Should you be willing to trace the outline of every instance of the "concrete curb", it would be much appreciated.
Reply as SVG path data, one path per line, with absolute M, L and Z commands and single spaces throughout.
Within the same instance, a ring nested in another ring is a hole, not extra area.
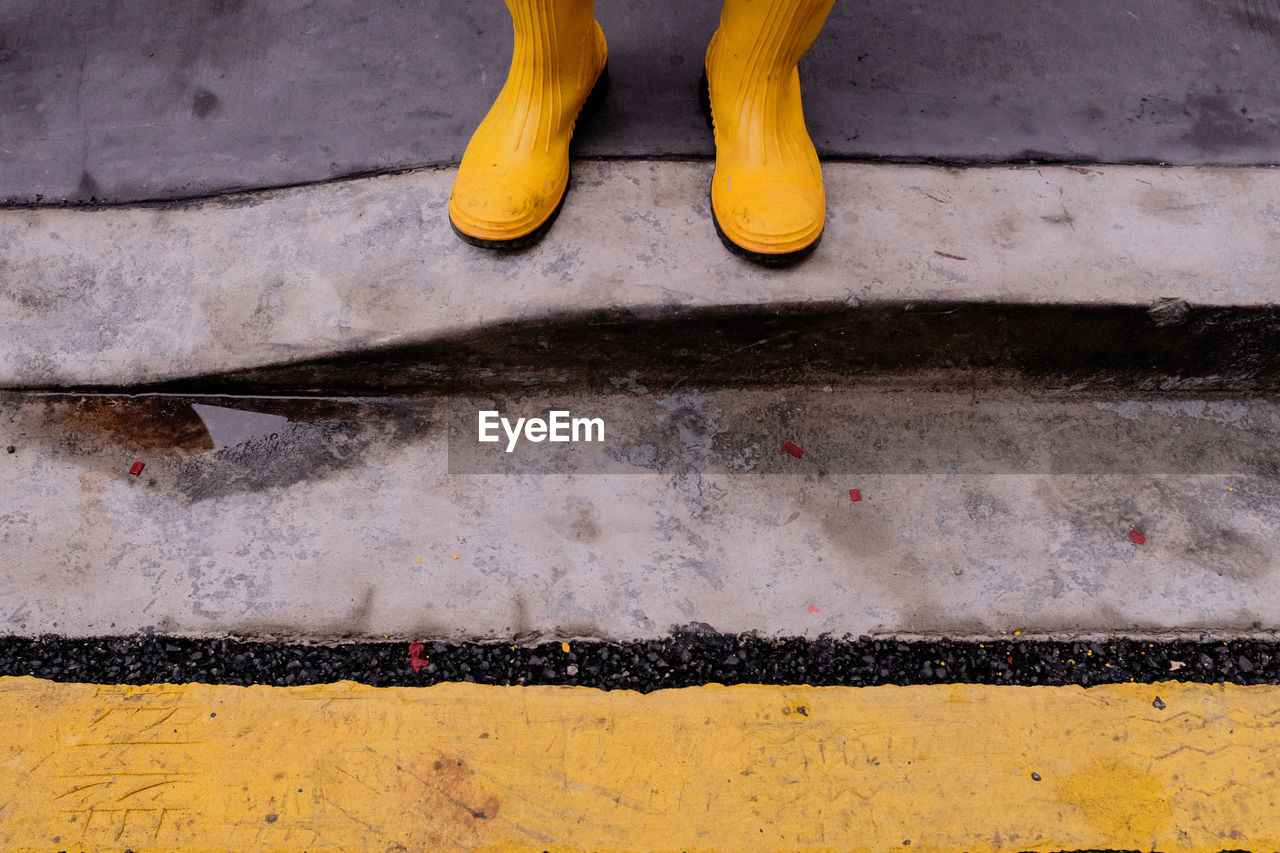
M 1208 383 L 1238 388 L 1271 381 L 1277 323 L 1273 308 L 1280 268 L 1280 173 L 1272 169 L 1105 167 L 955 169 L 828 163 L 829 221 L 823 244 L 810 261 L 785 272 L 760 269 L 727 254 L 714 237 L 706 194 L 710 163 L 589 162 L 576 164 L 574 189 L 556 226 L 540 246 L 511 256 L 463 246 L 449 231 L 444 210 L 453 171 L 432 170 L 182 204 L 93 210 L 39 209 L 0 211 L 0 266 L 9 285 L 0 296 L 0 388 L 127 387 L 357 355 L 396 361 L 406 368 L 386 387 L 420 387 L 430 351 L 456 366 L 470 350 L 480 370 L 515 369 L 531 357 L 546 369 L 547 329 L 569 342 L 595 321 L 630 323 L 634 360 L 653 356 L 643 338 L 661 332 L 687 344 L 691 318 L 724 337 L 726 313 L 750 319 L 736 334 L 749 344 L 790 323 L 818 345 L 855 332 L 862 345 L 827 365 L 836 373 L 945 367 L 1065 370 L 1106 368 L 1111 356 L 1122 369 L 1146 369 L 1151 376 L 1197 370 Z M 704 337 L 691 350 L 700 370 L 709 368 L 705 354 L 728 340 Z M 332 364 L 315 374 L 321 384 L 341 381 Z M 914 348 L 931 343 L 944 359 L 920 358 Z M 1100 305 L 1111 312 L 1107 334 L 1097 334 Z M 482 379 L 463 370 L 441 387 Z M 302 375 L 281 373 L 277 385 L 303 383 Z

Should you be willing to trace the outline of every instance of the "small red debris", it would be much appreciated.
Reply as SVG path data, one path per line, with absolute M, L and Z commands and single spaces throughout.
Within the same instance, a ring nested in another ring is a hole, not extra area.
M 791 441 L 786 441 L 782 447 L 780 453 L 788 453 L 797 458 L 801 458 L 805 452 Z
M 809 604 L 808 609 L 808 613 L 818 613 L 821 611 L 817 607 L 812 604 Z
M 1129 533 L 1129 537 L 1132 542 L 1137 545 L 1144 545 L 1146 542 L 1146 538 L 1144 534 L 1133 528 Z
M 851 502 L 862 502 L 862 497 L 861 493 L 859 489 L 849 489 L 850 498 Z
M 145 467 L 145 463 L 139 461 L 135 461 L 129 470 L 130 475 L 140 476 Z
M 960 261 L 966 261 L 968 258 L 936 250 L 934 250 L 934 254 L 944 258 Z
M 409 663 L 415 673 L 418 673 L 422 667 L 428 664 L 429 660 L 420 656 L 425 647 L 421 642 L 415 641 L 409 645 Z

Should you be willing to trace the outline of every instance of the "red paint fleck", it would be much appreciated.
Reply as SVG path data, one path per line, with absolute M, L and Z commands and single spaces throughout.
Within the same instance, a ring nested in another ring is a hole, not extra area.
M 782 447 L 780 453 L 788 453 L 797 458 L 801 458 L 805 452 L 791 441 L 786 441 Z
M 419 641 L 413 641 L 409 647 L 409 663 L 415 673 L 419 672 L 423 666 L 427 665 L 429 659 L 420 656 L 426 647 Z
M 145 463 L 139 461 L 135 461 L 129 470 L 130 475 L 140 476 L 145 467 Z
M 1136 529 L 1132 529 L 1129 533 L 1129 537 L 1132 542 L 1137 545 L 1143 545 L 1146 543 L 1146 539 L 1145 535 Z
M 861 493 L 859 489 L 850 489 L 849 493 L 850 495 L 850 500 L 853 502 L 862 502 L 862 497 Z
M 808 613 L 818 613 L 821 611 L 817 607 L 812 604 L 808 604 Z
M 966 261 L 968 258 L 936 250 L 934 250 L 934 254 L 944 258 L 960 261 Z

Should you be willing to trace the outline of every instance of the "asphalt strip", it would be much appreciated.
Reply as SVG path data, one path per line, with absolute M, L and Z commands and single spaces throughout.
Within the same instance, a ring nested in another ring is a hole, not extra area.
M 493 685 L 567 685 L 642 692 L 710 684 L 849 686 L 960 684 L 1043 686 L 1178 682 L 1252 685 L 1280 683 L 1280 641 L 1273 639 L 1197 640 L 1120 639 L 1061 641 L 1043 639 L 939 640 L 772 638 L 683 629 L 662 640 L 625 643 L 570 640 L 540 644 L 423 642 L 410 639 L 323 645 L 235 638 L 196 638 L 155 635 L 77 639 L 57 636 L 0 637 L 0 676 L 32 676 L 57 682 L 137 685 L 190 683 L 287 686 L 351 681 L 377 687 L 422 686 L 453 682 Z

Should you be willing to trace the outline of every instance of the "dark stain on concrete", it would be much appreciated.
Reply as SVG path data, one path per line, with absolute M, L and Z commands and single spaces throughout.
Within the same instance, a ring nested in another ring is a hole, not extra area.
M 218 96 L 213 92 L 204 88 L 200 88 L 195 93 L 192 100 L 192 115 L 197 118 L 202 119 L 206 118 L 218 110 L 220 103 Z
M 82 172 L 76 191 L 78 196 L 91 202 L 95 202 L 104 195 L 96 180 L 91 173 L 86 170 Z
M 325 478 L 361 462 L 373 449 L 391 448 L 428 436 L 441 427 L 432 401 L 422 400 L 395 405 L 386 402 L 260 399 L 250 401 L 152 396 L 122 397 L 60 395 L 37 398 L 29 403 L 35 407 L 33 431 L 53 456 L 100 464 L 104 456 L 127 469 L 134 459 L 147 463 L 145 483 L 184 501 L 196 502 L 233 494 L 286 486 L 295 482 Z M 233 446 L 217 449 L 191 403 L 201 402 L 287 417 L 290 423 L 279 432 L 254 437 Z
M 344 623 L 352 634 L 367 634 L 369 627 L 369 618 L 376 593 L 375 585 L 369 585 L 364 596 Z
M 1194 148 L 1215 154 L 1245 148 L 1255 148 L 1263 149 L 1271 144 L 1275 135 L 1272 125 L 1257 126 L 1254 119 L 1248 115 L 1248 108 L 1240 106 L 1241 98 L 1233 98 L 1221 93 L 1191 95 L 1187 101 L 1193 117 L 1191 128 L 1184 136 L 1185 141 Z
M 584 543 L 592 543 L 601 538 L 602 531 L 596 509 L 591 503 L 584 501 L 576 501 L 569 509 L 566 529 L 573 540 Z
M 1189 518 L 1188 543 L 1184 550 L 1187 555 L 1202 560 L 1205 568 L 1237 581 L 1261 580 L 1276 568 L 1272 563 L 1273 553 L 1252 537 L 1232 527 L 1220 520 L 1210 518 L 1203 514 Z
M 240 13 L 246 5 L 247 0 L 209 0 L 207 8 L 211 15 L 218 17 L 225 17 L 234 15 Z
M 1008 515 L 1008 511 L 1001 501 L 990 494 L 976 490 L 971 490 L 965 494 L 964 501 L 965 509 L 971 520 L 978 524 L 1001 523 L 1003 518 Z
M 373 348 L 352 354 L 152 384 L 126 390 L 194 394 L 322 394 L 328 396 L 363 396 L 373 393 L 459 393 L 530 392 L 540 389 L 613 391 L 608 377 L 629 376 L 657 393 L 688 387 L 734 387 L 843 381 L 894 374 L 962 376 L 965 384 L 1075 383 L 1087 381 L 1113 388 L 1190 387 L 1206 391 L 1280 391 L 1280 307 L 1190 306 L 1179 323 L 1169 324 L 1143 306 L 1107 305 L 1088 306 L 883 302 L 851 306 L 840 303 L 689 308 L 609 309 L 494 324 L 413 344 Z M 1154 188 L 1141 204 L 1171 220 L 1195 215 L 1181 196 Z
M 911 544 L 911 537 L 920 535 L 925 530 L 896 529 L 868 504 L 859 513 L 849 513 L 845 504 L 834 502 L 820 507 L 796 506 L 802 516 L 817 513 L 821 529 L 822 563 L 841 576 L 856 602 L 861 590 L 876 589 L 890 591 L 902 608 L 898 618 L 903 630 L 927 628 L 946 631 L 982 630 L 982 626 L 969 619 L 959 619 L 949 612 L 944 602 L 944 593 L 936 567 L 930 567 L 910 550 L 920 543 Z
M 1239 5 L 1232 5 L 1227 8 L 1226 12 L 1235 23 L 1251 32 L 1273 38 L 1280 38 L 1280 5 L 1274 0 L 1238 0 Z
M 214 446 L 202 422 L 185 399 L 166 397 L 68 397 L 48 397 L 43 401 L 42 432 L 52 438 L 61 450 L 79 456 L 96 455 L 122 446 L 141 452 L 161 451 L 174 454 L 196 454 L 213 450 Z
M 1151 126 L 1175 125 L 1184 125 L 1190 120 L 1191 112 L 1186 103 L 1165 95 L 1149 94 L 1138 97 L 1137 107 L 1132 109 L 1126 120 Z
M 241 492 L 250 492 L 286 486 L 300 481 L 321 479 L 358 463 L 369 450 L 379 443 L 383 427 L 391 425 L 385 420 L 369 421 L 359 417 L 351 417 L 352 412 L 346 417 L 324 417 L 291 422 L 286 431 L 273 437 L 262 437 L 209 454 L 179 459 L 175 466 L 173 488 L 186 499 L 195 502 Z

